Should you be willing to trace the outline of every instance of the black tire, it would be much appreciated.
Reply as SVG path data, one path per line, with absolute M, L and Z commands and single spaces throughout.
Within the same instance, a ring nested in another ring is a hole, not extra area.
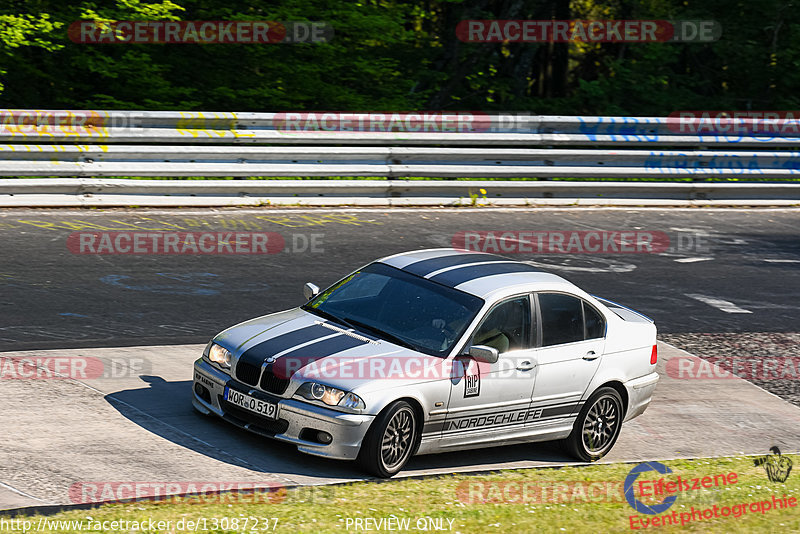
M 582 408 L 574 424 L 572 432 L 562 443 L 570 454 L 581 461 L 592 462 L 599 460 L 609 452 L 618 438 L 624 416 L 624 410 L 621 396 L 615 389 L 608 387 L 602 387 L 592 394 Z
M 382 478 L 389 478 L 401 470 L 412 456 L 417 445 L 417 416 L 412 406 L 404 401 L 396 401 L 377 416 L 361 445 L 358 460 L 360 467 L 369 474 Z

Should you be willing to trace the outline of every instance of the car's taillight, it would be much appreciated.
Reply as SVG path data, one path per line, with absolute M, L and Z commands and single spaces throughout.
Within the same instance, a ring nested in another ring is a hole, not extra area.
M 657 357 L 658 359 L 657 352 L 657 345 L 653 345 L 650 358 L 650 364 L 653 365 L 657 363 Z

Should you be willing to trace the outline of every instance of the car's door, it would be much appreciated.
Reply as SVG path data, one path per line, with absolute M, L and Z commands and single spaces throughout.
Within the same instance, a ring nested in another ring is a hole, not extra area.
M 538 292 L 535 297 L 539 339 L 533 356 L 538 364 L 536 381 L 533 392 L 531 408 L 542 412 L 540 420 L 553 422 L 577 412 L 579 408 L 579 401 L 587 389 L 599 366 L 605 346 L 606 323 L 603 315 L 586 301 L 574 295 L 557 292 Z
M 532 358 L 535 329 L 533 323 L 532 302 L 530 293 L 502 300 L 489 310 L 471 336 L 462 353 L 472 345 L 483 345 L 495 348 L 500 352 L 498 362 L 491 364 L 477 361 L 467 356 L 456 357 L 446 418 L 442 434 L 441 447 L 493 441 L 519 429 L 530 419 L 528 413 L 535 374 L 535 362 Z

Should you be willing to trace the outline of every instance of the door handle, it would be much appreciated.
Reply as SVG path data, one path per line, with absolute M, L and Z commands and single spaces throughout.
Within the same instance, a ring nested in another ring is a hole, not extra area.
M 595 351 L 591 350 L 586 353 L 586 355 L 582 358 L 585 360 L 590 361 L 595 359 L 599 357 L 599 356 Z
M 527 360 L 524 361 L 520 362 L 520 364 L 515 368 L 518 370 L 523 371 L 527 371 L 532 369 L 537 365 Z

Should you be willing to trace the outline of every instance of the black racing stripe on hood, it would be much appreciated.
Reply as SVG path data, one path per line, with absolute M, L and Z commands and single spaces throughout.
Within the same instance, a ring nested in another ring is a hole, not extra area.
M 280 357 L 272 366 L 272 371 L 276 377 L 287 379 L 295 372 L 309 364 L 320 359 L 333 355 L 351 348 L 366 344 L 364 341 L 343 334 L 336 337 L 322 340 L 294 350 Z
M 504 274 L 519 272 L 541 272 L 540 270 L 530 265 L 522 263 L 495 263 L 481 265 L 467 266 L 453 269 L 434 276 L 429 280 L 451 287 L 455 287 L 463 283 L 476 279 L 493 275 Z
M 241 364 L 247 364 L 260 368 L 263 363 L 269 358 L 277 354 L 293 348 L 297 345 L 311 341 L 315 339 L 335 334 L 335 332 L 319 324 L 312 325 L 288 332 L 266 340 L 253 346 L 245 351 L 239 359 L 237 367 Z
M 408 272 L 423 277 L 438 270 L 464 264 L 480 262 L 509 261 L 508 259 L 496 255 L 481 253 L 460 253 L 452 255 L 442 256 L 418 261 L 406 266 L 402 269 Z

